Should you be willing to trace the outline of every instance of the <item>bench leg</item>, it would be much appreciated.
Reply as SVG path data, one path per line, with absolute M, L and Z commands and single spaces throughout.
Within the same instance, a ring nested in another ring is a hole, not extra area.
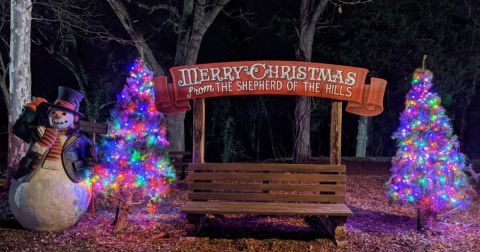
M 343 247 L 347 245 L 347 239 L 344 227 L 344 223 L 339 223 L 335 228 L 334 239 L 335 243 L 337 246 L 338 247 Z
M 337 247 L 344 247 L 347 243 L 346 236 L 344 228 L 344 224 L 346 223 L 347 217 L 336 217 L 332 216 L 330 217 L 320 216 L 313 217 L 309 217 L 305 218 L 306 222 L 313 228 L 316 229 L 320 226 L 325 230 L 326 230 L 333 240 Z
M 187 223 L 186 227 L 187 235 L 190 236 L 196 236 L 199 232 L 205 220 L 205 214 L 187 214 Z

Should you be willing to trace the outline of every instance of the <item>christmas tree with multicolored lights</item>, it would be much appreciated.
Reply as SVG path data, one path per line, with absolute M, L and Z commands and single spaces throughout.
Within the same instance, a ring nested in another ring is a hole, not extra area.
M 411 89 L 406 96 L 405 108 L 400 118 L 400 126 L 393 136 L 397 143 L 398 149 L 396 155 L 392 160 L 391 177 L 387 184 L 389 186 L 388 195 L 391 200 L 400 204 L 414 206 L 427 215 L 433 216 L 442 211 L 465 208 L 470 204 L 473 191 L 465 171 L 467 169 L 466 158 L 459 150 L 459 144 L 457 137 L 453 134 L 451 122 L 441 104 L 440 96 L 431 91 L 433 74 L 429 71 L 424 69 L 418 69 L 414 72 Z
M 144 199 L 148 201 L 147 206 L 150 211 L 154 211 L 164 195 L 168 192 L 169 186 L 175 179 L 175 173 L 168 159 L 163 153 L 168 143 L 165 136 L 166 130 L 164 116 L 156 110 L 154 100 L 153 75 L 142 60 L 137 60 L 130 69 L 130 77 L 122 91 L 118 96 L 114 109 L 110 113 L 110 123 L 113 131 L 103 139 L 98 147 L 99 165 L 96 166 L 91 180 L 96 192 L 100 192 L 112 202 L 117 205 L 116 231 L 122 229 L 129 209 L 133 199 Z

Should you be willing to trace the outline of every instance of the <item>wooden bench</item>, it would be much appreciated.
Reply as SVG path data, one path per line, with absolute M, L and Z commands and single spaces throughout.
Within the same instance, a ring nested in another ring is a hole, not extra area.
M 343 226 L 349 216 L 354 213 L 345 205 L 345 178 L 346 166 L 340 165 L 292 164 L 224 163 L 196 163 L 188 165 L 190 172 L 187 178 L 188 188 L 191 190 L 188 195 L 188 200 L 181 210 L 188 215 L 187 233 L 194 236 L 200 229 L 207 214 L 242 214 L 265 215 L 298 215 L 307 216 L 308 224 L 317 223 L 329 232 L 337 245 L 344 244 L 345 236 Z M 318 225 L 313 225 L 313 228 L 318 228 Z M 312 219 L 319 220 L 313 222 Z

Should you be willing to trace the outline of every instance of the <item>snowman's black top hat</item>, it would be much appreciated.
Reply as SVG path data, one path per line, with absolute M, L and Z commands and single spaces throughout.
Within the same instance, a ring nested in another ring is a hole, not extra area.
M 58 86 L 58 97 L 56 101 L 52 104 L 50 103 L 42 103 L 44 104 L 51 107 L 69 112 L 70 112 L 81 117 L 86 117 L 81 113 L 79 111 L 80 103 L 84 97 L 84 94 L 80 92 L 70 88 L 62 86 Z

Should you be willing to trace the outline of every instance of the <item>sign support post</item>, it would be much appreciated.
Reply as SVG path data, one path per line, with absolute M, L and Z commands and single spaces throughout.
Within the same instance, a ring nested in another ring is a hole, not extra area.
M 342 120 L 342 101 L 332 101 L 331 114 L 330 140 L 330 164 L 335 165 L 341 165 L 341 154 Z
M 205 139 L 205 99 L 197 99 L 193 101 L 193 146 L 192 159 L 192 163 L 204 163 Z

